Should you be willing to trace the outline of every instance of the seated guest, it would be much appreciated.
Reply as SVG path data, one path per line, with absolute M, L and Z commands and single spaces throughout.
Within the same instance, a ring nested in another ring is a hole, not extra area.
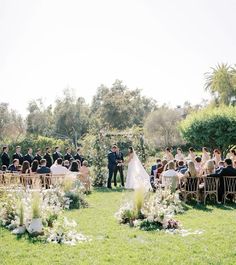
M 202 150 L 202 158 L 201 156 L 202 163 L 203 167 L 207 161 L 211 159 L 209 152 L 208 154 L 208 149 L 205 147 L 203 147 Z
M 71 165 L 69 169 L 71 172 L 79 172 L 79 165 L 77 161 L 72 161 Z
M 184 177 L 197 177 L 198 175 L 198 173 L 196 169 L 195 164 L 194 162 L 190 160 L 189 162 L 188 160 L 188 168 L 184 175 Z
M 236 176 L 236 169 L 233 168 L 232 164 L 232 160 L 230 159 L 225 159 L 225 167 L 220 170 L 219 173 L 218 173 L 207 175 L 209 177 L 217 177 L 219 178 L 218 195 L 218 199 L 221 203 L 223 201 L 224 191 L 224 181 L 223 177 L 226 176 Z
M 157 168 L 160 163 L 161 165 L 161 159 L 158 158 L 156 161 L 156 164 L 151 167 L 151 175 L 149 176 L 154 176 L 156 172 L 154 171 L 157 171 Z
M 165 150 L 165 155 L 164 153 L 163 159 L 168 160 L 166 161 L 170 161 L 174 160 L 174 158 L 171 152 L 171 149 L 167 147 Z
M 69 172 L 69 171 L 66 167 L 62 166 L 63 161 L 62 158 L 58 158 L 54 164 L 52 165 L 50 169 L 52 174 L 65 174 Z
M 215 165 L 213 160 L 208 160 L 205 164 L 204 170 L 204 174 L 211 174 L 215 173 Z
M 1 170 L 3 173 L 7 171 L 7 166 L 6 165 L 2 165 Z
M 184 175 L 184 174 L 187 170 L 188 169 L 183 160 L 179 160 L 177 163 L 177 172 L 178 172 Z
M 177 148 L 177 154 L 175 155 L 175 159 L 177 162 L 180 161 L 184 160 L 184 154 L 182 153 L 182 149 L 181 148 Z
M 23 161 L 23 155 L 21 153 L 21 148 L 22 147 L 18 146 L 16 147 L 16 151 L 13 155 L 12 159 L 15 160 L 13 159 L 18 159 L 20 165 L 22 165 Z
M 8 168 L 9 171 L 12 172 L 17 172 L 18 170 L 19 160 L 18 159 L 14 159 L 13 161 L 13 165 L 12 163 Z
M 195 162 L 196 155 L 195 154 L 195 149 L 192 147 L 189 148 L 189 153 L 187 159 L 192 161 Z
M 162 172 L 161 177 L 161 181 L 163 186 L 165 187 L 170 186 L 175 189 L 176 187 L 177 189 L 178 181 L 178 174 L 175 170 L 175 163 L 173 161 L 169 161 L 166 168 L 168 168 L 168 169 Z
M 26 155 L 24 155 L 23 159 L 24 161 L 28 161 L 30 164 L 31 165 L 33 161 L 34 160 L 32 155 L 33 151 L 32 148 L 28 148 L 28 151 Z
M 158 166 L 157 172 L 157 176 L 155 177 L 160 177 L 160 175 L 165 169 L 168 163 L 168 161 L 164 159 L 163 161 L 162 159 L 161 166 Z
M 224 168 L 225 163 L 223 162 L 225 161 L 220 161 L 217 168 L 216 167 L 215 173 L 219 173 L 220 172 L 222 168 Z
M 51 169 L 46 166 L 47 162 L 46 159 L 41 159 L 40 164 L 40 168 L 37 169 L 37 173 L 42 174 L 46 174 L 52 172 L 49 170 Z
M 71 148 L 67 147 L 66 150 L 66 154 L 64 156 L 64 160 L 68 160 L 69 161 L 74 158 L 73 157 L 71 154 Z
M 10 158 L 8 154 L 8 146 L 4 146 L 2 150 L 1 158 L 2 164 L 3 165 L 4 165 L 8 168 L 10 164 Z
M 37 149 L 36 155 L 35 156 L 33 160 L 37 160 L 40 165 L 40 162 L 42 158 L 41 153 L 41 149 Z
M 31 172 L 33 173 L 37 173 L 38 167 L 39 167 L 39 163 L 38 160 L 33 160 L 31 167 Z
M 90 179 L 89 177 L 90 173 L 88 166 L 88 162 L 85 160 L 84 160 L 80 169 L 79 173 L 80 179 L 84 186 L 86 190 L 86 192 L 89 192 L 91 188 L 91 184 Z
M 24 161 L 22 165 L 21 173 L 24 174 L 30 174 L 31 172 L 30 164 L 29 161 Z
M 53 162 L 53 160 L 51 154 L 51 150 L 48 146 L 46 149 L 46 152 L 43 158 L 46 159 L 46 167 L 50 168 L 52 166 Z
M 63 163 L 63 166 L 67 168 L 68 170 L 70 166 L 70 164 L 69 160 L 65 160 Z

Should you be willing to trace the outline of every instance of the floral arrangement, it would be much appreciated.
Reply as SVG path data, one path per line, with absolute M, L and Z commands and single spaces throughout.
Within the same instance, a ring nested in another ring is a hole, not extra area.
M 142 230 L 146 230 L 147 231 L 151 230 L 172 229 L 172 230 L 181 228 L 179 222 L 174 219 L 173 216 L 179 213 L 183 213 L 183 208 L 182 203 L 179 198 L 179 192 L 172 193 L 168 188 L 164 190 L 160 189 L 153 194 L 144 194 L 144 191 L 140 190 L 135 190 L 134 201 L 127 202 L 123 205 L 115 215 L 119 222 L 124 224 L 128 223 L 131 226 L 138 227 Z
M 29 236 L 33 236 L 37 238 L 41 241 L 73 245 L 79 242 L 88 240 L 88 238 L 77 232 L 76 229 L 77 225 L 75 221 L 70 221 L 67 219 L 61 217 L 64 210 L 69 209 L 71 204 L 73 201 L 67 197 L 65 192 L 60 189 L 52 189 L 37 191 L 18 189 L 20 190 L 5 191 L 1 191 L 0 198 L 0 225 L 10 230 L 15 234 L 28 234 Z M 77 189 L 70 191 L 71 193 L 75 192 L 80 197 L 80 190 Z M 33 226 L 35 221 L 37 224 L 37 230 Z

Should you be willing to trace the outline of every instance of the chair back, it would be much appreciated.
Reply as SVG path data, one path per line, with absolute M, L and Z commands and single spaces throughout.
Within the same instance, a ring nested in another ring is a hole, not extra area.
M 197 192 L 199 188 L 199 178 L 197 177 L 185 177 L 183 181 L 183 189 L 188 192 L 190 193 L 193 192 Z
M 225 193 L 236 193 L 236 176 L 224 176 L 224 185 Z
M 211 193 L 218 192 L 218 187 L 219 179 L 215 177 L 204 177 L 204 192 Z

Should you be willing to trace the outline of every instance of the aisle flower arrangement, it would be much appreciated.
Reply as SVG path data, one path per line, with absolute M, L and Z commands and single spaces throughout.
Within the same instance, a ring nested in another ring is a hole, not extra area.
M 181 200 L 179 198 L 179 193 L 177 192 L 171 193 L 171 190 L 167 189 L 164 190 L 160 189 L 153 194 L 145 194 L 143 190 L 136 190 L 133 200 L 125 203 L 121 206 L 119 210 L 115 215 L 120 224 L 128 224 L 133 227 L 138 227 L 142 230 L 147 230 L 145 231 L 154 230 L 158 230 L 167 229 L 174 230 L 180 228 L 180 223 L 174 219 L 174 216 L 179 213 L 183 213 L 184 211 Z
M 26 234 L 33 236 L 40 241 L 73 245 L 79 242 L 86 241 L 89 239 L 76 231 L 77 224 L 74 220 L 70 221 L 67 219 L 62 217 L 63 212 L 67 209 L 70 209 L 70 206 L 73 202 L 64 190 L 57 188 L 54 189 L 43 190 L 37 191 L 20 189 L 8 191 L 0 191 L 0 225 L 12 231 L 13 234 L 21 235 Z M 69 191 L 72 194 L 78 199 L 81 194 L 81 189 L 74 189 Z M 77 208 L 87 206 L 87 203 L 84 197 Z

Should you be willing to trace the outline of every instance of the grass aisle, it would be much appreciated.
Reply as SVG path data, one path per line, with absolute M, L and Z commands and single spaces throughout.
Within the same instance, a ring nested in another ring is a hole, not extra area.
M 72 246 L 35 243 L 30 242 L 26 239 L 16 239 L 16 237 L 4 229 L 0 228 L 0 265 L 5 265 L 51 264 L 67 264 L 71 265 L 76 264 L 125 264 L 215 264 L 236 264 L 236 212 L 235 207 L 214 206 L 202 207 L 189 207 L 185 214 L 176 217 L 186 229 L 199 230 L 204 230 L 204 233 L 199 235 L 191 235 L 184 237 L 180 235 L 170 235 L 163 232 L 145 232 L 130 228 L 124 225 L 119 225 L 114 217 L 114 215 L 125 196 L 131 196 L 132 194 L 127 192 L 117 191 L 108 191 L 105 189 L 97 189 L 88 198 L 90 206 L 88 209 L 75 210 L 66 213 L 67 216 L 74 219 L 78 222 L 80 232 L 91 237 L 93 241 Z

